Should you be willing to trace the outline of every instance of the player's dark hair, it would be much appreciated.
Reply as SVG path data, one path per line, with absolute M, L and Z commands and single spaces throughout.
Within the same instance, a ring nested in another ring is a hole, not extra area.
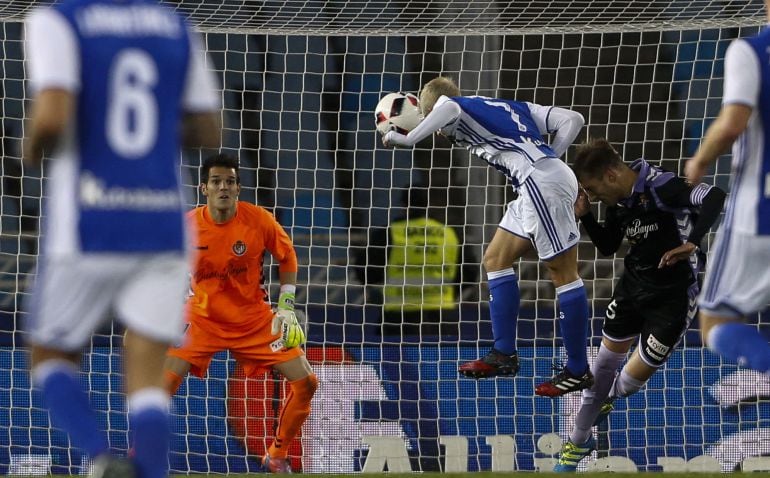
M 578 180 L 585 179 L 592 179 L 601 178 L 606 171 L 610 168 L 620 166 L 624 164 L 622 159 L 619 154 L 605 138 L 593 138 L 577 147 L 576 156 L 572 168 Z
M 204 160 L 201 169 L 201 183 L 207 183 L 209 179 L 209 174 L 212 167 L 222 167 L 235 170 L 237 183 L 240 184 L 239 167 L 239 160 L 234 156 L 222 153 L 208 157 Z

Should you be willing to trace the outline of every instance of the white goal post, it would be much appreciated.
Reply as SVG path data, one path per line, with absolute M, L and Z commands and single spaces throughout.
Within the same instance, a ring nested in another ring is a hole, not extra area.
M 462 92 L 566 107 L 582 113 L 587 123 L 579 138 L 607 137 L 627 161 L 642 157 L 678 173 L 721 106 L 723 52 L 733 38 L 755 34 L 766 22 L 763 0 L 582 0 L 462 1 L 180 0 L 167 3 L 187 15 L 204 35 L 211 63 L 223 88 L 225 149 L 241 158 L 242 198 L 271 209 L 293 238 L 300 260 L 297 302 L 308 315 L 308 354 L 321 381 L 311 415 L 291 453 L 294 468 L 307 472 L 408 471 L 549 470 L 580 396 L 551 400 L 534 396 L 534 385 L 551 374 L 551 364 L 563 355 L 555 328 L 555 291 L 534 254 L 517 263 L 522 295 L 518 345 L 523 367 L 517 377 L 475 381 L 457 376 L 457 364 L 485 353 L 491 345 L 486 283 L 480 263 L 511 191 L 500 174 L 439 138 L 426 140 L 412 151 L 382 149 L 374 125 L 373 109 L 380 97 L 391 91 L 418 92 L 422 84 L 440 74 L 455 77 Z M 28 96 L 22 49 L 22 20 L 37 1 L 0 1 L 0 162 L 0 474 L 82 473 L 89 461 L 69 445 L 61 431 L 51 429 L 39 399 L 29 386 L 23 331 L 24 307 L 38 252 L 42 173 L 19 163 Z M 618 403 L 607 428 L 599 431 L 601 448 L 587 466 L 620 470 L 727 470 L 767 466 L 759 457 L 770 454 L 770 403 L 744 400 L 770 395 L 770 385 L 708 353 L 693 332 L 642 393 Z M 272 434 L 283 390 L 278 376 L 246 380 L 226 353 L 217 357 L 206 379 L 188 378 L 173 403 L 175 435 L 170 463 L 175 472 L 239 473 L 253 471 Z M 465 252 L 458 310 L 426 316 L 402 327 L 383 318 L 380 288 L 382 247 L 369 242 L 406 211 L 405 192 L 424 190 L 444 220 L 462 234 Z M 97 338 L 84 360 L 83 379 L 116 451 L 127 449 L 125 406 L 119 384 L 120 330 L 107 330 Z M 605 306 L 622 268 L 622 256 L 602 257 L 584 237 L 579 249 L 580 270 L 592 304 L 592 334 L 598 339 Z M 193 197 L 201 157 L 187 154 L 180 160 Z M 729 157 L 707 179 L 727 189 Z M 271 291 L 277 296 L 277 272 L 268 264 Z

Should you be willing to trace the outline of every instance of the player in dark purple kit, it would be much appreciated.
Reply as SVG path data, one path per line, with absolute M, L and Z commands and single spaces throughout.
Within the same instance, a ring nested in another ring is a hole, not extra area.
M 691 185 L 682 178 L 639 159 L 628 165 L 605 139 L 595 139 L 578 147 L 573 169 L 582 187 L 574 210 L 592 241 L 603 255 L 613 255 L 626 237 L 630 246 L 624 260 L 625 269 L 617 283 L 604 320 L 602 342 L 592 368 L 595 382 L 592 387 L 583 391 L 583 398 L 569 441 L 564 443 L 555 472 L 574 472 L 579 462 L 596 447 L 590 428 L 612 411 L 612 400 L 630 395 L 640 390 L 657 369 L 663 365 L 683 336 L 695 314 L 695 301 L 698 291 L 697 275 L 702 266 L 703 258 L 699 250 L 701 242 L 719 216 L 726 195 L 721 189 L 704 184 Z M 607 207 L 605 221 L 601 225 L 591 212 L 589 199 L 603 202 Z M 637 347 L 619 374 L 618 370 L 635 342 Z

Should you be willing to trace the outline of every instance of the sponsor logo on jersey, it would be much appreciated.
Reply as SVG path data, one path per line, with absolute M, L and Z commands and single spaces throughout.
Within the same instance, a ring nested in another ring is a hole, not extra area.
M 80 179 L 80 202 L 84 209 L 147 211 L 167 211 L 181 208 L 181 201 L 179 193 L 176 188 L 170 189 L 131 188 L 108 186 L 103 181 L 89 173 L 83 173 Z
M 638 240 L 642 238 L 647 239 L 650 232 L 659 231 L 659 226 L 657 222 L 649 224 L 642 224 L 641 219 L 635 219 L 626 229 L 626 234 L 630 241 Z
M 235 276 L 247 273 L 248 269 L 247 265 L 238 263 L 231 263 L 221 270 L 217 271 L 209 269 L 209 265 L 204 263 L 204 266 L 194 274 L 195 283 L 214 278 L 220 280 L 225 280 Z

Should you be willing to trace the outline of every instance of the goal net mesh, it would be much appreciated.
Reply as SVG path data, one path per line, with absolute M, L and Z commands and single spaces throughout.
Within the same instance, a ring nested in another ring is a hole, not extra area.
M 487 285 L 480 261 L 512 194 L 502 175 L 440 138 L 428 138 L 412 150 L 385 150 L 375 129 L 373 110 L 379 98 L 391 91 L 418 92 L 422 84 L 440 74 L 454 77 L 464 94 L 506 98 L 574 109 L 587 119 L 579 140 L 606 136 L 627 161 L 642 157 L 677 173 L 692 154 L 721 103 L 724 52 L 732 39 L 755 34 L 766 22 L 763 1 L 561 1 L 482 2 L 466 1 L 244 1 L 182 0 L 171 3 L 204 33 L 210 63 L 223 89 L 224 150 L 241 158 L 242 199 L 269 208 L 292 236 L 300 261 L 297 302 L 307 317 L 307 354 L 321 382 L 311 415 L 290 451 L 293 467 L 308 472 L 352 472 L 376 468 L 383 453 L 390 471 L 549 470 L 579 402 L 579 394 L 555 400 L 534 397 L 535 384 L 552 375 L 551 364 L 564 358 L 556 324 L 555 293 L 543 265 L 531 254 L 516 263 L 522 299 L 517 342 L 523 366 L 517 377 L 475 381 L 458 377 L 457 364 L 483 355 L 491 345 Z M 21 164 L 20 154 L 29 95 L 25 80 L 22 21 L 37 2 L 0 2 L 1 161 L 0 224 L 0 474 L 87 473 L 88 460 L 51 426 L 36 392 L 30 390 L 23 328 L 26 300 L 38 257 L 43 172 Z M 588 465 L 616 470 L 730 470 L 770 452 L 770 404 L 756 398 L 770 394 L 768 383 L 712 355 L 700 345 L 695 326 L 669 362 L 638 395 L 622 401 L 598 434 L 600 446 Z M 205 379 L 189 378 L 173 401 L 175 437 L 170 462 L 174 472 L 232 473 L 254 471 L 272 438 L 285 386 L 279 376 L 247 377 L 226 352 L 217 355 Z M 456 309 L 394 316 L 383 312 L 382 289 L 388 223 L 405 216 L 415 191 L 427 194 L 433 212 L 462 237 L 463 252 Z M 128 443 L 124 398 L 120 386 L 121 329 L 109 328 L 98 334 L 83 359 L 83 382 L 117 453 L 125 453 Z M 603 258 L 584 235 L 579 246 L 579 267 L 591 302 L 593 346 L 598 345 L 604 311 L 622 267 L 622 254 Z M 201 156 L 185 153 L 180 162 L 197 205 L 205 199 L 195 194 Z M 728 189 L 729 157 L 725 155 L 707 181 Z M 272 298 L 277 298 L 277 268 L 267 260 L 265 269 Z

